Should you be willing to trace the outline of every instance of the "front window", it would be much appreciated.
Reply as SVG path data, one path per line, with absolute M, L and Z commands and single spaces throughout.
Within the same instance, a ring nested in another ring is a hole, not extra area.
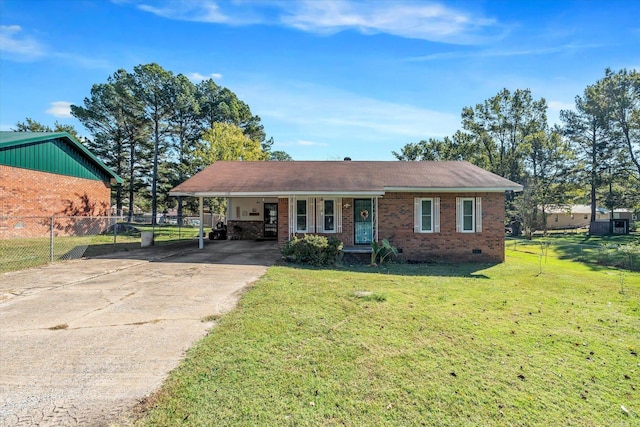
M 440 197 L 433 197 L 431 198 L 414 198 L 414 233 L 440 233 Z
M 474 232 L 475 228 L 474 227 L 475 220 L 474 219 L 475 215 L 474 214 L 474 199 L 462 199 L 462 232 Z
M 307 200 L 296 200 L 296 232 L 307 232 Z
M 335 232 L 335 200 L 324 200 L 323 205 L 324 227 L 324 232 Z
M 433 203 L 432 199 L 423 199 L 421 202 L 421 215 L 420 213 L 421 222 L 420 231 L 425 232 L 433 232 Z

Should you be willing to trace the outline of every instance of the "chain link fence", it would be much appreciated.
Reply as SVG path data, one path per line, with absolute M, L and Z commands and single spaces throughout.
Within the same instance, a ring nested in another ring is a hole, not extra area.
M 562 259 L 570 259 L 575 261 L 598 265 L 620 268 L 632 271 L 640 271 L 640 238 L 621 243 L 584 244 L 580 244 L 549 240 L 531 240 L 512 238 L 506 239 L 506 249 L 516 251 L 534 254 L 545 257 L 554 257 Z
M 199 235 L 200 219 L 196 217 L 183 217 L 159 215 L 156 221 L 156 225 L 152 225 L 151 215 L 139 215 L 132 218 L 122 217 L 59 216 L 43 217 L 0 217 L 0 272 L 14 271 L 54 262 L 96 256 L 121 251 L 137 249 L 141 247 L 141 235 L 146 232 L 153 232 L 155 245 L 169 244 L 182 240 L 197 239 Z M 220 215 L 207 214 L 203 225 L 205 234 L 213 225 L 222 220 Z

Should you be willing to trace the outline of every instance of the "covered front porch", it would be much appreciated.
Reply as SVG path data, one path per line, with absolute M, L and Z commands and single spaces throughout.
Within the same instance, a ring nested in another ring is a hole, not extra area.
M 307 234 L 314 234 L 338 238 L 346 247 L 361 248 L 368 248 L 373 241 L 377 241 L 379 227 L 378 202 L 381 195 L 326 194 L 298 195 L 279 198 L 279 232 L 278 239 L 281 246 L 296 236 L 301 237 Z
M 370 253 L 370 243 L 378 240 L 379 225 L 378 220 L 378 203 L 380 196 L 372 196 L 329 194 L 276 196 L 266 193 L 263 198 L 259 195 L 226 197 L 226 216 L 227 238 L 231 240 L 276 240 L 280 248 L 295 236 L 301 237 L 306 234 L 317 234 L 336 237 L 344 243 L 348 253 Z M 199 196 L 200 225 L 199 247 L 202 248 L 206 233 L 204 229 L 204 197 Z

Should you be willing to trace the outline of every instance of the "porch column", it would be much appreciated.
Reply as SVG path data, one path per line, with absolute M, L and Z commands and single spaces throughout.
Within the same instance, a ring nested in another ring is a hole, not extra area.
M 204 214 L 203 197 L 199 197 L 199 215 L 200 219 L 199 232 L 199 249 L 203 249 L 204 245 Z
M 375 214 L 374 219 L 375 221 L 374 226 L 375 228 L 373 238 L 374 241 L 377 242 L 379 241 L 379 237 L 378 233 L 379 227 L 378 215 L 379 217 L 378 208 L 378 197 L 373 198 L 373 207 Z
M 295 235 L 296 219 L 296 200 L 294 196 L 290 196 L 288 200 L 288 220 L 289 240 L 292 240 Z

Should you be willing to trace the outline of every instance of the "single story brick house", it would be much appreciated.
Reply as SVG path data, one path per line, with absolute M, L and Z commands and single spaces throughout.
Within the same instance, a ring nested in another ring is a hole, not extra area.
M 504 262 L 505 191 L 522 191 L 522 186 L 464 161 L 417 162 L 388 161 L 304 161 L 270 162 L 218 161 L 173 189 L 170 195 L 199 197 L 202 212 L 202 197 L 225 197 L 227 201 L 227 221 L 229 237 L 233 239 L 276 239 L 281 247 L 293 237 L 311 233 L 337 237 L 348 247 L 367 247 L 374 241 L 386 239 L 401 251 L 400 258 L 409 261 L 426 261 L 430 260 Z
M 50 217 L 103 216 L 109 215 L 111 203 L 111 184 L 122 183 L 121 178 L 112 171 L 69 133 L 31 132 L 4 132 L 0 133 L 0 238 L 27 237 L 37 237 L 49 234 L 51 224 Z M 55 231 L 59 234 L 71 234 L 75 231 L 72 222 L 61 219 L 55 223 Z

